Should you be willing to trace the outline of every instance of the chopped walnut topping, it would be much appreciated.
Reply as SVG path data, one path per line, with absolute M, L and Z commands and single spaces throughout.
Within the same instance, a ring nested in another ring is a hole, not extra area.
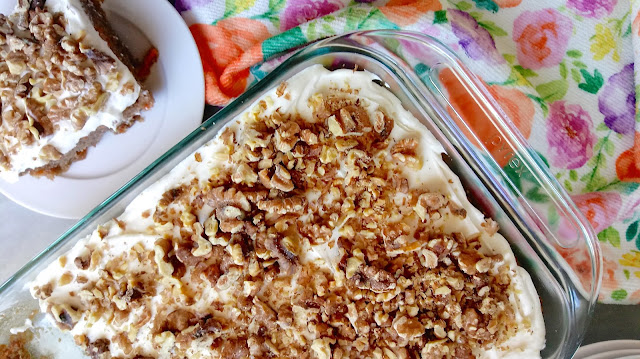
M 153 221 L 153 242 L 112 253 L 105 247 L 112 235 L 129 234 L 133 227 L 112 225 L 109 230 L 103 230 L 93 244 L 103 250 L 86 248 L 70 258 L 79 270 L 100 272 L 100 280 L 84 273 L 76 307 L 57 302 L 60 280 L 35 288 L 34 294 L 49 305 L 49 310 L 62 328 L 73 329 L 81 317 L 89 323 L 107 320 L 123 324 L 133 315 L 132 327 L 102 341 L 79 338 L 88 352 L 98 356 L 118 347 L 130 359 L 149 354 L 131 339 L 145 332 L 157 352 L 180 357 L 217 355 L 221 357 L 348 358 L 473 357 L 473 351 L 496 347 L 515 333 L 515 312 L 509 303 L 510 273 L 501 256 L 482 253 L 478 236 L 468 238 L 457 232 L 445 232 L 444 220 L 461 221 L 467 213 L 441 193 L 425 188 L 411 188 L 403 171 L 408 161 L 419 166 L 418 139 L 389 140 L 394 121 L 379 110 L 370 116 L 354 90 L 344 89 L 314 96 L 310 101 L 316 122 L 308 122 L 292 114 L 265 111 L 274 101 L 266 97 L 239 123 L 230 125 L 216 141 L 224 148 L 225 165 L 211 169 L 211 177 L 186 179 L 165 191 L 147 217 Z M 487 219 L 483 231 L 494 234 L 498 225 Z M 79 275 L 68 275 L 61 281 L 65 283 L 80 282 Z M 201 167 L 205 147 L 191 160 Z M 284 82 L 276 94 L 284 96 Z M 71 43 L 64 45 L 75 52 Z
M 499 225 L 495 221 L 490 218 L 487 218 L 482 225 L 485 229 L 489 235 L 493 235 L 499 231 Z
M 350 280 L 352 281 L 355 287 L 362 289 L 367 289 L 377 293 L 389 291 L 396 288 L 396 282 L 394 277 L 388 272 L 383 269 L 376 268 L 372 266 L 366 266 L 358 270 Z
M 283 96 L 285 92 L 286 86 L 287 88 L 287 84 L 284 80 L 283 82 L 281 82 L 276 91 L 276 95 L 279 97 Z
M 306 143 L 309 145 L 316 145 L 318 142 L 318 136 L 310 130 L 309 129 L 305 129 L 301 131 L 301 139 Z
M 290 192 L 295 188 L 291 178 L 291 173 L 281 165 L 275 165 L 275 172 L 270 181 L 271 188 L 275 188 L 280 190 L 284 192 Z
M 299 139 L 300 127 L 297 123 L 293 122 L 286 122 L 279 127 L 275 132 L 275 148 L 279 151 L 286 153 L 291 151 L 298 140 Z

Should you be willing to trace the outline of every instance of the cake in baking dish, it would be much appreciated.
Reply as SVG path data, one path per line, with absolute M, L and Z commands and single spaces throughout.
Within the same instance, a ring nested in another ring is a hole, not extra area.
M 21 174 L 52 177 L 66 170 L 74 161 L 84 158 L 89 147 L 95 145 L 106 131 L 122 132 L 141 118 L 141 113 L 153 106 L 153 98 L 136 77 L 136 62 L 109 25 L 99 0 L 19 0 L 13 13 L 8 16 L 0 15 L 0 99 L 1 103 L 0 134 L 0 178 L 10 182 L 16 182 Z
M 518 265 L 506 240 L 498 232 L 498 225 L 469 203 L 460 181 L 442 160 L 443 146 L 369 71 L 328 70 L 318 65 L 304 70 L 261 97 L 250 109 L 228 122 L 218 135 L 137 196 L 121 215 L 99 227 L 41 273 L 31 285 L 31 294 L 40 301 L 40 308 L 62 330 L 69 331 L 90 356 L 100 358 L 539 358 L 546 337 L 539 298 L 527 272 Z

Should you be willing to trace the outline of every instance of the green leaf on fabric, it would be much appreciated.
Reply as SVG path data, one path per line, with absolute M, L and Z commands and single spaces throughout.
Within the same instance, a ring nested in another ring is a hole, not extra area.
M 435 11 L 434 16 L 433 24 L 438 24 L 447 23 L 447 21 L 446 10 L 438 10 L 440 11 Z
M 565 63 L 563 62 L 562 61 L 559 65 L 559 68 L 560 76 L 564 79 L 568 78 L 567 77 L 567 67 Z
M 587 162 L 587 166 L 592 167 L 592 171 L 591 171 L 580 178 L 581 181 L 587 183 L 585 190 L 591 192 L 601 190 L 609 185 L 606 179 L 600 173 L 600 169 L 606 167 L 607 160 L 606 156 L 602 152 L 603 147 L 609 140 L 609 135 L 608 135 L 598 140 L 594 147 L 594 151 L 597 151 L 597 154 L 591 157 Z
M 346 12 L 344 13 L 346 17 L 346 24 L 345 31 L 350 31 L 357 30 L 360 22 L 369 14 L 369 10 L 362 7 L 348 7 Z
M 619 192 L 626 195 L 629 195 L 634 192 L 640 187 L 640 183 L 636 182 L 623 182 L 618 179 L 616 179 L 608 183 L 606 179 L 599 174 L 599 168 L 596 168 L 595 170 L 583 176 L 579 179 L 584 182 L 588 182 L 586 189 L 591 192 L 610 191 Z M 603 166 L 606 161 L 604 160 L 599 160 L 600 166 Z M 590 164 L 591 165 L 597 161 L 595 161 Z
M 473 0 L 475 4 L 478 9 L 484 9 L 495 13 L 499 10 L 499 6 L 492 0 Z
M 569 57 L 574 58 L 581 58 L 582 56 L 582 52 L 578 50 L 570 50 L 565 54 Z
M 522 83 L 527 83 L 528 81 L 519 73 L 514 69 L 512 67 L 508 78 L 503 82 L 487 82 L 487 85 L 492 86 L 490 85 L 497 84 L 504 86 Z
M 614 156 L 615 146 L 612 141 L 607 141 L 605 145 L 604 146 L 605 152 L 610 156 Z
M 545 166 L 546 168 L 550 168 L 550 166 L 549 162 L 544 155 L 543 156 L 540 152 L 536 151 L 536 153 L 541 160 Z
M 590 172 L 581 177 L 580 176 L 580 181 L 588 183 L 584 190 L 587 192 L 596 192 L 600 188 L 605 188 L 608 184 L 607 179 L 603 177 L 600 173 L 600 167 L 605 167 L 607 162 L 605 157 L 601 152 L 598 155 L 591 158 L 586 164 L 593 167 L 593 171 Z
M 597 236 L 600 242 L 609 242 L 612 246 L 616 248 L 620 248 L 620 235 L 618 231 L 614 228 L 612 227 L 608 227 L 597 234 Z
M 579 70 L 575 68 L 571 68 L 570 72 L 571 72 L 572 79 L 578 84 L 582 82 L 582 76 L 579 71 Z
M 557 211 L 555 206 L 550 206 L 548 214 L 548 220 L 550 225 L 553 226 L 554 226 L 559 223 L 560 219 L 560 217 Z
M 634 192 L 640 187 L 640 183 L 634 182 L 622 182 L 617 186 L 622 187 L 624 187 L 620 190 L 625 194 L 628 195 Z
M 261 14 L 254 15 L 249 18 L 251 19 L 258 20 L 262 19 L 270 21 L 275 28 L 280 28 L 280 17 L 279 12 L 283 9 L 285 4 L 286 4 L 286 0 L 269 0 L 269 7 L 267 11 Z
M 421 80 L 422 80 L 426 83 L 431 81 L 429 77 L 430 71 L 431 68 L 427 65 L 423 63 L 420 63 L 415 66 L 414 70 Z
M 597 131 L 608 131 L 609 129 L 606 124 L 607 123 L 601 122 L 596 128 Z
M 518 170 L 513 168 L 507 164 L 503 168 L 504 171 L 507 176 L 511 181 L 513 185 L 518 191 L 522 191 L 522 180 L 520 174 L 516 171 Z
M 477 21 L 481 21 L 483 14 L 481 12 L 473 11 L 472 12 L 468 12 L 469 15 Z
M 523 182 L 527 182 L 538 186 L 536 178 L 531 173 L 527 168 L 513 168 L 508 164 L 503 167 L 503 170 L 509 179 L 513 188 L 510 188 L 518 197 L 523 190 Z M 538 187 L 534 187 L 529 190 L 525 196 L 535 201 L 542 202 L 547 202 L 548 199 L 547 195 L 538 191 Z M 548 161 L 539 152 L 538 154 L 544 165 L 548 167 Z
M 577 171 L 572 169 L 572 170 L 569 171 L 569 176 L 572 181 L 577 181 L 578 179 L 578 175 Z
M 515 55 L 505 53 L 504 55 L 503 53 L 503 57 L 509 64 L 513 64 L 514 63 L 516 59 Z
M 577 86 L 583 90 L 590 93 L 595 94 L 597 93 L 604 83 L 604 80 L 601 73 L 595 68 L 593 76 L 585 69 L 581 69 L 580 71 L 586 83 L 581 83 Z
M 626 37 L 630 35 L 632 30 L 631 25 L 631 23 L 629 23 L 627 28 L 626 30 L 622 36 L 622 37 Z
M 467 11 L 473 8 L 473 5 L 465 1 L 461 1 L 455 4 L 455 5 L 457 9 L 463 11 Z
M 630 274 L 629 270 L 625 269 L 624 269 L 623 273 L 624 273 L 626 279 L 629 280 L 630 278 Z
M 376 29 L 400 29 L 397 25 L 389 20 L 379 9 L 375 8 L 369 12 L 357 25 L 359 30 Z
M 532 188 L 526 192 L 525 197 L 529 199 L 534 202 L 543 203 L 548 202 L 549 198 L 547 194 L 543 193 L 541 193 L 539 187 L 534 187 Z
M 590 179 L 586 187 L 586 191 L 590 192 L 594 192 L 600 187 L 602 187 L 606 186 L 607 182 L 606 178 L 605 178 L 598 172 L 596 172 Z
M 269 11 L 272 12 L 278 12 L 283 9 L 286 3 L 286 0 L 269 0 Z
M 638 236 L 637 238 L 636 236 L 635 244 L 637 249 L 640 250 L 640 236 Z
M 484 28 L 494 37 L 507 36 L 508 34 L 507 32 L 498 26 L 498 25 L 491 21 L 480 21 L 479 20 L 478 25 Z
M 240 1 L 234 0 L 225 0 L 225 10 L 223 16 L 225 18 L 231 17 L 241 13 L 246 10 L 247 10 L 253 6 L 256 0 L 244 0 Z
M 608 141 L 608 137 L 604 137 L 599 139 L 598 140 L 594 146 L 593 149 L 594 152 L 600 151 L 602 148 L 603 142 Z
M 263 59 L 267 59 L 276 54 L 307 43 L 307 39 L 303 33 L 300 27 L 296 27 L 270 38 L 266 39 L 262 44 Z
M 612 182 L 604 186 L 596 189 L 599 191 L 610 190 L 621 192 L 626 195 L 630 194 L 640 187 L 640 183 L 632 182 L 623 182 L 617 179 Z
M 562 99 L 566 95 L 568 88 L 568 82 L 565 80 L 556 80 L 549 82 L 536 86 L 536 90 L 541 97 L 546 101 L 550 103 Z
M 503 170 L 507 176 L 511 181 L 513 185 L 518 191 L 522 191 L 523 189 L 522 185 L 523 181 L 531 183 L 536 184 L 537 182 L 535 178 L 527 168 L 514 168 L 507 164 L 503 168 Z M 547 163 L 545 158 L 541 157 L 543 163 L 546 165 Z M 533 194 L 535 198 L 536 194 Z
M 565 180 L 564 182 L 564 186 L 567 190 L 571 192 L 572 190 L 573 192 L 573 189 L 570 181 L 569 180 Z
M 576 67 L 582 69 L 586 69 L 587 67 L 587 65 L 580 61 L 576 61 L 578 60 L 572 62 L 572 64 Z
M 315 39 L 319 38 L 317 29 L 317 21 L 311 21 L 307 26 L 306 33 L 306 37 L 309 39 Z
M 328 24 L 326 23 L 322 23 L 322 37 L 327 36 L 334 35 L 335 33 L 335 32 L 332 27 Z
M 517 71 L 523 78 L 535 77 L 539 75 L 534 71 L 530 69 L 524 68 L 522 66 L 518 65 L 514 66 L 513 69 Z
M 541 108 L 543 112 L 543 117 L 547 117 L 549 110 L 547 105 L 544 99 L 540 98 L 540 97 L 529 94 L 527 94 L 527 98 L 528 97 L 537 103 Z
M 619 289 L 612 292 L 611 297 L 613 300 L 620 301 L 626 299 L 626 298 L 628 295 L 627 291 L 623 289 Z
M 628 242 L 632 240 L 638 236 L 639 222 L 640 221 L 636 221 L 632 223 L 631 223 L 627 229 L 625 233 L 626 241 Z

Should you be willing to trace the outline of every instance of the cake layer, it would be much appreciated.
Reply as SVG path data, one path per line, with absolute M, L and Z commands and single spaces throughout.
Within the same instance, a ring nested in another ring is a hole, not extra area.
M 229 123 L 220 134 L 135 198 L 122 215 L 100 227 L 38 276 L 30 289 L 44 311 L 94 357 L 223 358 L 408 358 L 539 358 L 545 335 L 540 303 L 529 275 L 518 266 L 507 242 L 498 232 L 497 224 L 471 205 L 459 180 L 442 159 L 443 148 L 428 130 L 369 72 L 345 70 L 330 71 L 314 65 L 263 96 L 251 109 Z

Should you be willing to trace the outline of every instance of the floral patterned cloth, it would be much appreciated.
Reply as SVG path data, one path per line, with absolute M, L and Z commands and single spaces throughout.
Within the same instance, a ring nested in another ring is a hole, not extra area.
M 640 303 L 640 138 L 635 91 L 640 81 L 640 74 L 634 72 L 635 58 L 640 57 L 640 3 L 621 0 L 580 0 L 527 2 L 520 0 L 267 0 L 176 0 L 175 5 L 189 25 L 202 57 L 206 80 L 206 99 L 209 104 L 224 105 L 281 62 L 276 56 L 314 40 L 359 29 L 402 28 L 434 36 L 458 53 L 472 70 L 486 82 L 488 88 L 524 135 L 549 165 L 552 172 L 569 193 L 597 232 L 605 260 L 603 285 L 600 300 L 609 303 Z M 585 259 L 579 254 L 567 252 L 568 260 L 577 265 Z

